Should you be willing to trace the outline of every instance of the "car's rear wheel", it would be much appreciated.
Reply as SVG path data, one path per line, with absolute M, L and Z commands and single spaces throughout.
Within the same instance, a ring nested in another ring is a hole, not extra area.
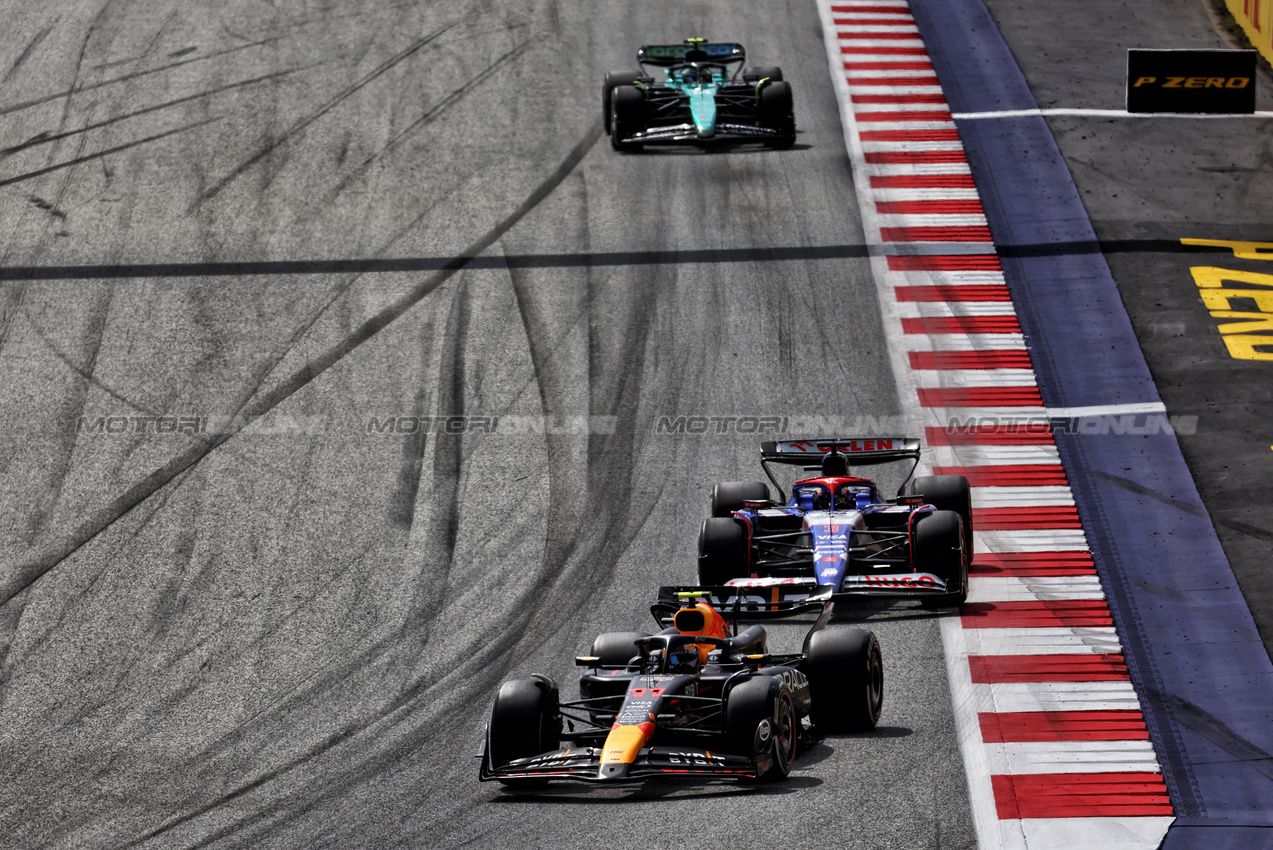
M 949 592 L 943 595 L 922 598 L 921 603 L 928 606 L 962 605 L 967 599 L 969 561 L 962 517 L 957 512 L 950 510 L 938 510 L 917 519 L 915 523 L 912 551 L 912 562 L 916 569 L 934 574 L 946 581 Z
M 919 476 L 909 482 L 906 488 L 906 495 L 919 495 L 928 503 L 940 510 L 954 511 L 960 515 L 963 521 L 964 545 L 970 562 L 974 554 L 973 537 L 973 525 L 970 484 L 963 475 Z
M 794 120 L 792 91 L 789 83 L 780 80 L 764 84 L 759 91 L 757 107 L 757 116 L 760 126 L 774 131 L 777 135 L 766 139 L 765 145 L 777 148 L 789 147 L 795 143 L 795 124 Z
M 639 151 L 642 147 L 642 143 L 622 140 L 644 129 L 646 114 L 645 96 L 641 90 L 633 85 L 618 85 L 611 90 L 611 109 L 610 114 L 611 142 L 613 149 L 621 151 Z
M 770 497 L 767 485 L 761 481 L 741 482 L 720 482 L 713 487 L 711 498 L 711 517 L 729 517 L 733 511 L 742 510 L 746 501 L 769 501 Z
M 496 695 L 487 730 L 487 746 L 488 764 L 491 769 L 502 767 L 517 759 L 535 756 L 558 748 L 561 729 L 557 690 L 542 679 L 519 679 L 503 683 Z M 548 780 L 540 778 L 511 779 L 499 779 L 504 784 L 525 787 L 545 784 Z
M 731 579 L 749 576 L 749 547 L 746 530 L 742 522 L 729 517 L 704 519 L 700 531 L 698 546 L 698 578 L 701 585 L 710 586 L 721 586 Z
M 733 688 L 726 697 L 726 752 L 735 755 L 750 755 L 758 760 L 768 760 L 757 778 L 767 780 L 783 780 L 790 772 L 797 754 L 800 724 L 789 689 L 779 679 L 766 676 L 757 676 Z
M 820 629 L 810 638 L 806 667 L 811 693 L 811 717 L 815 725 L 828 732 L 836 733 L 869 730 L 877 725 L 882 710 L 884 690 L 882 655 L 878 641 L 872 632 L 859 629 Z
M 602 95 L 603 103 L 603 125 L 607 134 L 611 132 L 612 93 L 614 88 L 621 85 L 632 85 L 642 75 L 638 71 L 611 71 L 604 74 Z
M 754 76 L 762 80 L 767 78 L 772 81 L 776 82 L 784 80 L 783 73 L 780 67 L 774 66 L 763 66 L 750 69 L 746 72 L 746 76 Z

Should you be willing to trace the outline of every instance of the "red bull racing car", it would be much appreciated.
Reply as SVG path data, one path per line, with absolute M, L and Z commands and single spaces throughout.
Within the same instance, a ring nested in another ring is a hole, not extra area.
M 698 578 L 706 586 L 767 578 L 813 591 L 828 587 L 837 598 L 868 596 L 915 598 L 929 605 L 961 604 L 967 597 L 968 569 L 973 549 L 973 522 L 968 479 L 951 475 L 910 478 L 920 458 L 919 440 L 900 438 L 878 439 L 834 438 L 762 443 L 760 464 L 781 497 L 775 502 L 765 482 L 726 482 L 715 485 L 711 497 L 711 516 L 701 524 L 698 546 Z M 896 499 L 883 498 L 873 480 L 850 474 L 850 464 L 861 466 L 910 460 L 912 464 Z M 788 499 L 773 472 L 772 465 L 794 465 L 813 475 L 795 480 Z
M 586 669 L 579 680 L 579 700 L 562 701 L 556 683 L 544 674 L 503 683 L 495 696 L 481 756 L 480 779 L 525 787 L 556 780 L 613 783 L 659 777 L 738 780 L 783 779 L 791 769 L 806 732 L 802 720 L 807 717 L 822 732 L 871 730 L 879 719 L 883 698 L 883 665 L 878 640 L 866 629 L 825 628 L 834 607 L 829 591 L 794 595 L 779 585 L 750 588 L 663 588 L 651 610 L 662 629 L 653 634 L 626 632 L 601 634 L 576 662 Z M 737 631 L 738 618 L 760 619 L 822 609 L 798 654 L 772 654 L 763 625 L 754 624 Z

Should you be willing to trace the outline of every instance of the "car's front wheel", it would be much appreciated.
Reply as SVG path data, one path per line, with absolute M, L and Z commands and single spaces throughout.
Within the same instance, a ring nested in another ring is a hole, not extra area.
M 790 691 L 780 679 L 767 676 L 757 676 L 731 689 L 726 698 L 726 751 L 734 755 L 752 755 L 757 761 L 760 770 L 757 778 L 767 780 L 783 780 L 790 772 L 797 754 L 800 723 Z
M 620 85 L 612 88 L 610 117 L 611 141 L 613 149 L 621 151 L 638 151 L 643 147 L 640 142 L 623 141 L 644 129 L 646 114 L 646 104 L 643 92 L 634 85 Z
M 558 748 L 561 726 L 556 688 L 541 678 L 512 680 L 502 684 L 496 695 L 487 729 L 487 752 L 488 764 L 491 769 L 500 768 L 517 759 L 535 756 Z M 545 784 L 547 780 L 538 778 L 521 779 L 499 779 L 504 784 L 526 787 Z

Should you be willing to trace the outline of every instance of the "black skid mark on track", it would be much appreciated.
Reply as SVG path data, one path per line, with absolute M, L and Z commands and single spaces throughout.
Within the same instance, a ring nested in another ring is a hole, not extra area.
M 315 112 L 294 124 L 281 135 L 264 146 L 212 186 L 200 194 L 190 205 L 187 212 L 193 213 L 207 201 L 215 197 L 226 187 L 268 156 L 281 145 L 305 131 L 308 127 L 365 87 L 452 29 L 457 24 L 449 24 L 419 39 L 325 103 Z
M 65 98 L 78 93 L 87 92 L 130 81 L 145 76 L 161 73 L 194 63 L 207 61 L 219 58 L 231 53 L 275 43 L 278 39 L 270 38 L 207 54 L 197 58 L 173 63 L 157 68 L 136 72 L 96 83 L 78 85 L 72 88 L 38 98 L 0 107 L 0 115 L 5 115 Z
M 385 143 L 378 151 L 367 157 L 347 174 L 324 198 L 318 209 L 326 209 L 361 175 L 395 148 L 407 137 L 432 123 L 465 96 L 475 90 L 505 64 L 525 52 L 530 45 L 529 41 L 521 44 L 506 53 L 476 75 L 453 91 Z
M 321 355 L 313 359 L 276 387 L 243 406 L 238 429 L 215 435 L 180 454 L 117 497 L 74 532 L 67 541 L 46 555 L 16 566 L 16 576 L 0 584 L 0 605 L 4 604 L 148 498 L 182 472 L 194 465 L 245 427 L 283 402 L 386 327 L 468 265 L 469 261 L 486 250 L 549 195 L 574 169 L 599 139 L 602 130 L 594 127 L 588 131 L 562 162 L 526 199 L 522 204 L 481 238 L 470 245 L 464 255 L 455 259 L 439 272 L 429 276 L 397 301 L 382 310 Z
M 220 120 L 218 117 L 190 124 L 89 154 L 81 156 L 13 177 L 0 180 L 0 187 L 11 185 L 107 156 L 195 129 Z
M 7 83 L 11 82 L 21 66 L 38 46 L 49 34 L 59 22 L 60 18 L 35 35 L 22 51 L 12 64 L 10 68 L 3 78 L 2 82 Z
M 40 145 L 79 135 L 114 124 L 190 102 L 204 99 L 228 91 L 278 79 L 293 74 L 313 69 L 324 63 L 312 63 L 301 67 L 284 70 L 216 87 L 117 116 L 68 131 L 57 133 L 47 131 L 40 133 L 24 142 L 0 150 L 0 158 Z

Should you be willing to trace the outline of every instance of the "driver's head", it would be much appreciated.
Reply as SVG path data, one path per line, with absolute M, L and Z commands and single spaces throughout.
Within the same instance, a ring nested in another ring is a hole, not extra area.
M 674 648 L 668 652 L 668 673 L 692 673 L 699 668 L 699 652 L 696 646 L 691 645 Z

